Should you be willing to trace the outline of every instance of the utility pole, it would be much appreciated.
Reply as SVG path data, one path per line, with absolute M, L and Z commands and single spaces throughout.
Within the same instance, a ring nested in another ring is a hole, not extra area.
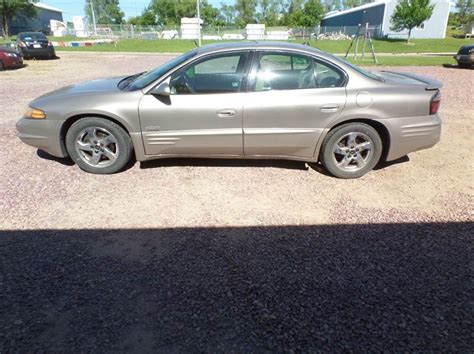
M 95 37 L 97 34 L 97 28 L 96 24 L 95 13 L 93 4 L 93 0 L 90 0 L 90 3 L 92 16 L 94 32 Z
M 199 48 L 201 45 L 201 28 L 200 11 L 200 0 L 196 0 L 197 4 L 197 9 L 198 27 L 198 42 Z

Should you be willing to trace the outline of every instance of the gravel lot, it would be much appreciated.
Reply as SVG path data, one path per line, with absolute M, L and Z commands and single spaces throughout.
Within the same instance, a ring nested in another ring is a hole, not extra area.
M 15 123 L 28 101 L 45 92 L 79 81 L 147 70 L 170 58 L 166 56 L 61 53 L 58 61 L 29 61 L 26 68 L 0 73 L 1 131 L 0 172 L 0 352 L 40 350 L 170 352 L 207 351 L 306 351 L 310 350 L 395 351 L 470 351 L 474 348 L 473 321 L 473 162 L 474 70 L 434 67 L 395 68 L 435 77 L 444 83 L 441 114 L 444 121 L 442 141 L 432 149 L 413 153 L 405 160 L 380 168 L 357 180 L 339 180 L 305 167 L 302 162 L 169 159 L 137 164 L 123 173 L 106 177 L 87 174 L 65 160 L 53 158 L 21 143 L 15 136 Z

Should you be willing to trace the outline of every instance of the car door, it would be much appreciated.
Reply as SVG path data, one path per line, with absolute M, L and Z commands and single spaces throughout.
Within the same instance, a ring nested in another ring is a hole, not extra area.
M 342 112 L 346 102 L 346 92 L 345 88 L 346 76 L 342 70 L 329 63 L 298 52 L 280 51 L 259 51 L 255 56 L 249 78 L 249 89 L 244 109 L 243 129 L 244 137 L 244 152 L 246 156 L 284 156 L 306 158 L 313 158 L 318 139 L 326 126 Z
M 243 156 L 242 127 L 243 105 L 245 94 L 241 88 L 245 88 L 250 55 L 250 50 L 205 56 L 176 71 L 167 78 L 171 92 L 170 96 L 165 97 L 148 94 L 141 99 L 139 106 L 139 111 L 146 154 L 155 155 L 192 155 L 219 156 Z

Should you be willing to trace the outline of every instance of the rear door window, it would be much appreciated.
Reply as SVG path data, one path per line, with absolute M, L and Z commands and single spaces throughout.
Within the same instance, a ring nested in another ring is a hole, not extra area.
M 339 70 L 332 66 L 321 61 L 316 60 L 308 56 L 296 53 L 278 53 L 262 52 L 258 57 L 255 82 L 254 87 L 254 91 L 284 90 L 289 90 L 319 88 L 338 87 L 344 84 L 344 74 Z

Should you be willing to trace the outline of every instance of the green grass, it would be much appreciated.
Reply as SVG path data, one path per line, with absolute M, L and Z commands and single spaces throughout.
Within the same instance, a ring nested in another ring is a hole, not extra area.
M 181 53 L 195 48 L 195 42 L 191 40 L 165 40 L 123 39 L 113 44 L 104 44 L 87 47 L 56 47 L 58 52 L 64 51 L 73 52 L 138 52 L 161 53 Z M 473 40 L 448 37 L 444 39 L 415 39 L 409 44 L 402 40 L 374 40 L 374 45 L 376 53 L 392 53 L 396 54 L 409 53 L 436 53 L 457 52 L 460 46 L 474 42 Z M 398 56 L 378 56 L 380 65 L 430 65 L 455 64 L 454 58 L 443 56 L 439 57 L 431 56 L 412 56 L 408 57 Z M 322 40 L 318 41 L 312 41 L 311 45 L 331 53 L 345 53 L 350 44 L 350 40 L 337 41 Z M 82 41 L 88 39 L 70 37 L 50 37 L 51 40 L 58 41 Z M 355 62 L 360 65 L 373 65 L 370 61 L 360 62 L 362 61 Z M 203 41 L 203 45 L 213 43 L 225 41 Z M 12 40 L 4 38 L 3 43 L 7 43 Z M 367 47 L 366 53 L 370 52 Z
M 380 66 L 429 66 L 452 65 L 456 65 L 456 62 L 452 56 L 423 56 L 381 56 L 377 57 L 379 67 Z M 349 58 L 349 61 L 359 66 L 378 66 L 372 61 L 367 60 L 363 61 L 359 60 L 355 61 L 351 58 Z
M 375 51 L 377 53 L 436 53 L 457 52 L 460 46 L 474 42 L 468 39 L 448 38 L 450 37 L 443 39 L 415 39 L 408 43 L 403 40 L 395 40 L 391 39 L 381 40 L 373 40 Z M 323 40 L 321 41 L 315 41 L 311 42 L 311 45 L 332 53 L 344 53 L 350 45 L 351 40 L 337 41 Z M 361 46 L 359 44 L 359 52 Z
M 114 44 L 105 44 L 88 47 L 62 47 L 57 50 L 72 51 L 133 52 L 154 52 L 161 53 L 168 52 L 177 53 L 187 51 L 195 47 L 194 41 L 186 40 L 163 40 L 123 39 Z M 402 40 L 374 40 L 374 45 L 376 53 L 420 53 L 439 52 L 443 53 L 450 52 L 457 52 L 460 46 L 474 42 L 468 39 L 446 38 L 444 39 L 414 39 L 410 44 Z M 350 45 L 350 40 L 337 41 L 322 40 L 318 41 L 312 41 L 311 45 L 332 53 L 344 53 Z M 203 44 L 215 43 L 217 41 L 203 41 Z
M 57 50 L 64 51 L 96 51 L 111 52 L 115 51 L 122 52 L 171 52 L 175 53 L 187 51 L 195 47 L 194 41 L 188 40 L 167 40 L 159 39 L 155 40 L 135 39 L 121 39 L 115 44 L 108 44 L 96 45 L 89 47 L 61 47 Z M 470 43 L 474 43 L 473 39 L 465 39 L 448 37 L 444 39 L 415 39 L 408 43 L 403 40 L 385 39 L 387 40 L 373 40 L 376 53 L 400 53 L 457 52 L 460 46 Z M 318 41 L 312 41 L 311 45 L 332 53 L 344 53 L 350 45 L 350 40 L 333 41 L 327 40 L 320 40 Z M 48 37 L 54 41 L 83 41 L 89 39 L 81 38 L 75 38 L 71 36 L 65 37 Z M 0 44 L 11 42 L 15 37 L 1 39 Z M 203 41 L 203 44 L 207 44 L 217 42 L 215 41 Z

